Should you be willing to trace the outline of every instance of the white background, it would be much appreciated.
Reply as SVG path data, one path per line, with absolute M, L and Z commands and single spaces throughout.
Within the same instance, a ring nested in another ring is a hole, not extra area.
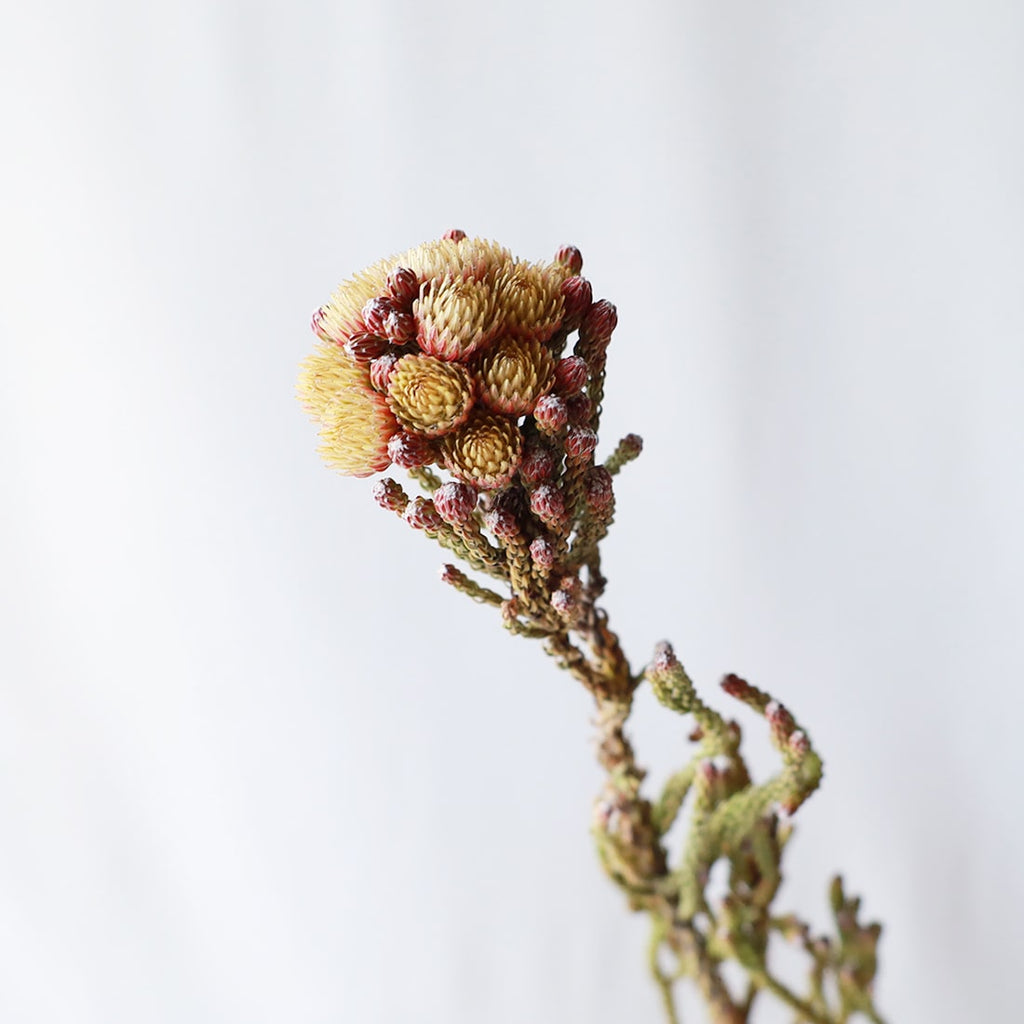
M 317 463 L 314 432 L 292 398 L 297 364 L 312 345 L 308 316 L 343 276 L 455 225 L 539 259 L 574 241 L 597 291 L 620 307 L 605 405 L 604 450 L 629 429 L 647 438 L 645 456 L 620 477 L 618 519 L 607 545 L 608 607 L 636 666 L 667 636 L 706 692 L 729 670 L 775 692 L 809 729 L 827 762 L 825 787 L 800 814 L 782 902 L 825 924 L 825 885 L 836 868 L 886 926 L 878 1001 L 895 1024 L 1012 1020 L 1023 1012 L 1021 751 L 1024 387 L 1024 10 L 1013 2 L 498 3 L 20 3 L 0 31 L 2 298 L 0 305 L 0 1018 L 13 1024 L 658 1022 L 660 1010 L 644 966 L 645 928 L 601 875 L 586 832 L 596 786 L 587 697 L 530 643 L 507 638 L 491 612 L 442 587 L 439 551 L 372 503 L 369 483 L 336 477 Z M 633 731 L 655 784 L 685 757 L 687 727 L 642 695 Z M 761 768 L 772 766 L 758 722 L 739 710 Z

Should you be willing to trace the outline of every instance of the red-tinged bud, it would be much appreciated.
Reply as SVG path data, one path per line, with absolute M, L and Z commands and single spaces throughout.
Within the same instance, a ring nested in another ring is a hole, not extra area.
M 466 232 L 460 229 L 454 228 L 445 232 L 442 238 L 457 241 L 463 241 L 466 237 Z
M 570 423 L 582 426 L 589 424 L 591 418 L 593 407 L 591 400 L 584 392 L 566 399 L 566 408 Z
M 379 334 L 385 334 L 384 327 L 387 317 L 393 312 L 397 312 L 398 308 L 390 298 L 380 296 L 368 300 L 363 307 L 361 312 L 362 318 L 370 333 Z
M 641 453 L 643 446 L 643 442 L 642 437 L 634 433 L 629 433 L 619 443 L 619 447 L 630 459 L 635 458 Z
M 563 282 L 561 289 L 563 300 L 563 323 L 567 330 L 575 329 L 581 323 L 593 304 L 593 293 L 591 284 L 587 279 L 580 277 L 570 277 Z
M 586 383 L 588 375 L 588 368 L 585 360 L 577 356 L 569 356 L 559 360 L 555 367 L 553 391 L 558 395 L 565 397 L 574 396 L 582 390 Z
M 441 567 L 440 575 L 441 581 L 454 586 L 460 586 L 466 579 L 465 574 L 452 564 L 446 564 Z
M 556 457 L 552 450 L 546 445 L 532 438 L 525 446 L 522 460 L 519 469 L 522 478 L 529 486 L 534 486 L 550 478 L 556 469 Z
M 581 272 L 583 264 L 583 258 L 581 252 L 577 247 L 571 245 L 562 246 L 555 254 L 555 261 L 566 267 L 572 274 L 577 275 Z
M 608 470 L 601 466 L 594 466 L 587 471 L 584 480 L 584 488 L 585 498 L 588 508 L 598 516 L 603 515 L 610 511 L 614 503 L 614 495 L 612 477 Z
M 698 777 L 709 787 L 715 782 L 719 774 L 718 770 L 711 759 L 704 759 L 699 764 L 697 770 Z
M 413 528 L 432 532 L 436 532 L 440 529 L 443 522 L 430 498 L 417 497 L 410 502 L 405 511 L 404 518 Z
M 418 295 L 419 289 L 419 281 L 417 275 L 412 269 L 405 267 L 397 267 L 389 273 L 386 283 L 388 294 L 398 308 L 405 313 L 410 311 L 412 303 Z
M 578 462 L 586 461 L 592 456 L 597 444 L 597 434 L 588 427 L 573 426 L 567 433 L 564 444 L 567 457 Z
M 575 598 L 579 596 L 582 590 L 582 584 L 578 576 L 574 575 L 567 575 L 560 578 L 558 589 L 566 593 Z
M 795 727 L 795 721 L 787 709 L 779 701 L 771 700 L 765 708 L 765 716 L 768 722 L 775 741 L 781 745 L 786 744 Z
M 387 339 L 375 334 L 364 332 L 360 332 L 352 335 L 344 345 L 345 351 L 358 362 L 370 362 L 385 354 L 390 346 Z
M 661 641 L 656 645 L 653 659 L 651 667 L 655 672 L 662 673 L 668 672 L 678 665 L 678 661 L 670 643 L 666 641 Z
M 389 313 L 383 325 L 383 329 L 388 339 L 398 346 L 414 341 L 417 333 L 416 321 L 411 313 L 396 310 Z
M 394 353 L 387 353 L 371 361 L 370 367 L 370 381 L 374 389 L 386 394 L 393 370 L 401 357 Z
M 547 525 L 556 526 L 564 524 L 566 517 L 565 501 L 562 492 L 554 485 L 545 483 L 537 487 L 530 495 L 530 503 L 531 511 Z
M 485 514 L 485 525 L 497 539 L 507 541 L 512 539 L 520 533 L 518 521 L 512 513 L 504 509 L 495 508 Z
M 748 682 L 733 674 L 725 676 L 721 683 L 721 687 L 728 695 L 741 700 L 750 694 L 752 688 Z
M 532 542 L 529 549 L 532 560 L 541 570 L 549 570 L 555 565 L 556 549 L 551 540 L 545 537 L 537 537 Z
M 564 400 L 555 395 L 546 395 L 538 399 L 533 414 L 538 429 L 547 434 L 557 434 L 564 428 L 568 421 L 568 413 Z
M 615 305 L 603 299 L 596 302 L 587 310 L 580 328 L 580 338 L 590 342 L 607 344 L 617 324 L 617 311 Z
M 321 340 L 328 341 L 334 340 L 327 333 L 324 324 L 324 314 L 321 306 L 313 314 L 311 320 L 311 327 L 313 331 Z
M 798 757 L 805 757 L 810 750 L 810 742 L 806 734 L 801 730 L 796 730 L 789 736 L 788 745 L 790 750 Z
M 433 493 L 433 499 L 437 512 L 446 522 L 457 525 L 467 522 L 472 516 L 477 504 L 477 491 L 467 484 L 452 481 L 443 484 Z
M 391 478 L 384 478 L 374 484 L 372 491 L 374 498 L 380 506 L 386 510 L 402 514 L 408 505 L 409 499 L 401 485 Z
M 553 592 L 550 599 L 550 603 L 553 609 L 562 617 L 567 618 L 571 616 L 578 608 L 578 601 L 576 597 L 565 591 L 560 589 Z
M 391 437 L 388 443 L 388 454 L 393 463 L 403 468 L 409 469 L 428 465 L 436 460 L 436 452 L 429 438 L 416 434 L 405 432 L 399 432 Z

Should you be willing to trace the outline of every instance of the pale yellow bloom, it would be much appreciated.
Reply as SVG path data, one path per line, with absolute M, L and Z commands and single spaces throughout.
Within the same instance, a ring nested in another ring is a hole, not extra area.
M 547 393 L 552 388 L 554 377 L 554 359 L 547 347 L 540 341 L 503 337 L 481 355 L 478 366 L 478 377 L 480 385 L 480 400 L 493 411 L 517 416 L 531 413 L 538 398 Z
M 447 433 L 466 420 L 474 399 L 474 387 L 468 372 L 463 366 L 443 361 L 432 356 L 419 354 L 411 354 L 403 357 L 396 363 L 388 382 L 388 404 L 397 419 L 406 430 L 429 437 L 436 437 Z
M 338 344 L 321 342 L 314 353 L 303 362 L 297 388 L 300 401 L 320 426 L 320 454 L 329 465 L 345 475 L 364 477 L 385 469 L 390 463 L 386 442 L 399 429 L 384 396 L 375 392 L 370 385 L 367 367 L 350 358 Z
M 560 264 L 533 264 L 522 261 L 517 261 L 500 272 L 496 282 L 497 297 L 503 320 L 504 331 L 517 337 L 546 341 L 554 333 L 561 321 L 563 312 L 562 282 L 570 275 L 568 269 Z
M 414 304 L 414 314 L 418 322 L 418 344 L 423 351 L 446 360 L 461 360 L 488 344 L 496 335 L 502 324 L 500 313 L 492 286 L 487 281 L 470 278 L 454 277 L 449 274 L 439 280 L 434 280 L 422 288 L 420 297 Z
M 490 413 L 478 407 L 473 410 L 467 422 L 442 439 L 442 455 L 445 467 L 458 479 L 480 489 L 496 489 L 510 481 L 522 460 L 522 437 L 515 423 L 506 417 Z

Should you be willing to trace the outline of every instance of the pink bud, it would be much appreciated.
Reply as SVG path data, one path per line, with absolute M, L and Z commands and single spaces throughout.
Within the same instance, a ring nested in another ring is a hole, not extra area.
M 372 490 L 373 497 L 383 509 L 401 514 L 408 504 L 409 500 L 402 487 L 394 480 L 390 478 L 385 478 L 375 483 Z
M 571 245 L 562 246 L 555 254 L 555 261 L 569 269 L 572 274 L 577 275 L 580 273 L 583 265 L 583 259 L 580 250 L 576 247 Z
M 591 283 L 587 279 L 580 277 L 570 277 L 563 282 L 562 287 L 564 324 L 570 330 L 579 325 L 593 304 L 593 295 Z
M 564 444 L 567 457 L 575 461 L 580 462 L 587 460 L 593 455 L 597 442 L 597 434 L 588 427 L 573 426 L 567 433 Z
M 495 508 L 485 514 L 485 525 L 498 540 L 511 540 L 519 534 L 519 526 L 516 518 L 512 513 L 500 508 Z
M 806 734 L 801 730 L 795 730 L 789 737 L 788 744 L 789 748 L 796 756 L 801 757 L 806 756 L 810 749 L 810 742 Z
M 545 537 L 537 537 L 532 542 L 529 549 L 531 557 L 535 564 L 540 568 L 544 570 L 549 570 L 554 566 L 555 560 L 555 547 L 551 541 Z
M 607 344 L 617 324 L 617 311 L 615 306 L 606 300 L 602 299 L 592 305 L 587 312 L 580 327 L 580 337 L 592 342 L 603 343 Z
M 587 382 L 588 368 L 585 360 L 577 356 L 568 356 L 559 360 L 555 367 L 554 376 L 554 390 L 557 394 L 565 397 L 572 396 L 580 392 Z
M 361 314 L 369 332 L 376 334 L 384 334 L 384 324 L 390 313 L 398 311 L 393 301 L 385 297 L 376 297 L 367 301 L 362 309 Z
M 578 608 L 578 602 L 575 596 L 563 590 L 560 589 L 553 592 L 550 599 L 551 606 L 560 616 L 567 617 L 571 615 Z
M 530 503 L 531 511 L 547 525 L 560 525 L 564 523 L 566 516 L 565 502 L 562 492 L 555 486 L 551 484 L 541 484 L 530 494 Z
M 526 443 L 519 471 L 523 480 L 529 485 L 536 485 L 550 478 L 556 467 L 556 457 L 549 447 L 533 438 Z
M 585 499 L 589 508 L 599 515 L 606 513 L 610 510 L 614 502 L 614 495 L 612 477 L 608 470 L 601 466 L 596 466 L 587 470 L 584 480 Z
M 739 677 L 734 674 L 729 674 L 722 680 L 721 685 L 722 689 L 729 695 L 738 699 L 742 699 L 750 694 L 752 688 L 748 682 Z
M 567 575 L 560 578 L 558 589 L 565 592 L 574 598 L 579 596 L 582 589 L 582 584 L 578 576 L 574 575 Z
M 584 426 L 589 424 L 592 414 L 593 405 L 589 397 L 583 392 L 566 399 L 566 407 L 570 423 Z
M 678 662 L 673 649 L 670 643 L 666 641 L 661 641 L 656 645 L 654 657 L 651 668 L 656 672 L 662 673 L 667 672 L 676 666 Z
M 433 499 L 438 514 L 447 522 L 453 524 L 460 524 L 468 521 L 472 516 L 477 504 L 477 492 L 467 484 L 453 481 L 445 483 L 434 492 Z
M 448 239 L 456 241 L 461 241 L 466 238 L 466 234 L 463 230 L 455 228 L 447 231 L 442 237 L 444 239 Z
M 412 269 L 405 267 L 397 267 L 388 274 L 386 285 L 389 295 L 398 308 L 404 312 L 408 312 L 419 291 L 419 283 L 417 275 Z
M 388 443 L 388 454 L 394 464 L 409 469 L 427 465 L 435 460 L 436 453 L 429 439 L 420 435 L 404 432 L 399 432 L 392 436 Z
M 430 498 L 417 497 L 410 502 L 405 511 L 404 518 L 413 528 L 434 532 L 440 529 L 442 521 Z
M 538 429 L 547 434 L 556 434 L 564 428 L 568 420 L 568 414 L 565 403 L 560 397 L 552 395 L 546 395 L 537 400 L 533 413 Z
M 786 742 L 795 728 L 795 722 L 789 711 L 778 701 L 771 700 L 765 708 L 765 716 L 771 728 L 772 732 L 780 742 Z
M 387 353 L 371 361 L 370 367 L 370 381 L 374 389 L 382 393 L 387 391 L 391 374 L 400 357 L 394 353 Z
M 397 345 L 405 344 L 414 340 L 417 332 L 416 322 L 412 314 L 395 310 L 389 313 L 383 325 L 384 332 L 390 341 Z
M 385 354 L 390 346 L 387 339 L 375 334 L 364 332 L 359 332 L 352 335 L 344 346 L 346 352 L 354 359 L 359 362 L 369 362 Z

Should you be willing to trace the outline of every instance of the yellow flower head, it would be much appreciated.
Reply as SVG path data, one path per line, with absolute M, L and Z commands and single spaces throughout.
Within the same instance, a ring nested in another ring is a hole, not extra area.
M 399 428 L 383 396 L 372 390 L 366 365 L 355 362 L 337 343 L 321 342 L 316 351 L 302 365 L 297 389 L 300 401 L 320 426 L 321 444 L 318 451 L 328 464 L 345 475 L 364 477 L 385 469 L 391 462 L 386 448 L 389 439 Z
M 531 413 L 537 400 L 551 389 L 554 379 L 554 357 L 542 342 L 533 339 L 523 340 L 505 336 L 481 355 L 478 366 L 478 377 L 480 385 L 480 400 L 493 411 L 518 416 Z
M 505 332 L 521 338 L 545 341 L 554 333 L 562 320 L 563 310 L 562 283 L 569 275 L 568 269 L 560 264 L 542 265 L 518 261 L 502 270 L 496 282 L 498 303 L 504 324 Z
M 418 344 L 423 351 L 446 360 L 462 360 L 491 341 L 501 326 L 494 293 L 489 283 L 471 278 L 457 278 L 447 275 L 424 286 L 419 299 L 414 304 L 414 314 L 418 323 Z
M 478 408 L 473 410 L 467 422 L 442 440 L 442 457 L 446 468 L 458 479 L 479 489 L 495 489 L 509 482 L 519 466 L 522 456 L 522 437 L 515 423 L 509 419 Z
M 448 433 L 467 419 L 474 399 L 473 383 L 466 369 L 460 365 L 443 361 L 430 355 L 412 354 L 403 357 L 396 363 L 389 377 L 387 403 L 401 425 L 408 431 L 430 437 L 436 437 Z

